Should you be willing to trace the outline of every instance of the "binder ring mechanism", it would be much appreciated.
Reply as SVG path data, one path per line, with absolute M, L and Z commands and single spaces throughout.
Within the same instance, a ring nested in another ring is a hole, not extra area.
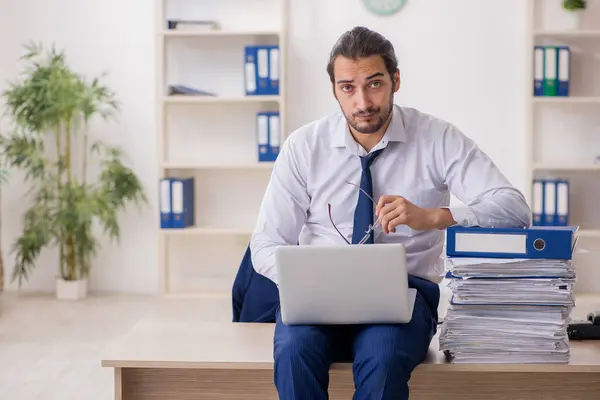
M 546 244 L 544 239 L 538 238 L 534 240 L 533 245 L 534 249 L 540 251 L 544 249 Z

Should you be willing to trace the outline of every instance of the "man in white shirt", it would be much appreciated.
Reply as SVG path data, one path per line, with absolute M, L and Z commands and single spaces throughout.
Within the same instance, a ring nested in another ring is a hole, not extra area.
M 278 284 L 274 260 L 274 250 L 281 245 L 372 243 L 402 243 L 406 246 L 411 286 L 418 290 L 413 318 L 409 324 L 342 326 L 285 326 L 277 315 L 274 341 L 275 383 L 281 399 L 327 399 L 329 365 L 341 358 L 352 358 L 357 399 L 408 399 L 408 379 L 412 371 L 425 357 L 431 340 L 436 331 L 439 282 L 443 274 L 441 255 L 445 228 L 455 224 L 466 226 L 524 227 L 530 225 L 531 212 L 522 194 L 515 189 L 484 152 L 452 124 L 414 109 L 393 104 L 393 97 L 401 85 L 393 45 L 379 34 L 362 27 L 357 27 L 342 35 L 333 47 L 327 69 L 341 111 L 306 125 L 293 132 L 283 144 L 262 203 L 257 224 L 250 243 L 252 261 L 256 272 Z M 466 206 L 448 207 L 451 193 L 463 202 Z

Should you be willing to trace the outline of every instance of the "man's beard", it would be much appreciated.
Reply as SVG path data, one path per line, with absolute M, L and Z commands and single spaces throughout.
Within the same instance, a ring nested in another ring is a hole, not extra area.
M 389 105 L 382 112 L 380 108 L 370 108 L 354 113 L 350 116 L 346 115 L 345 116 L 350 126 L 356 131 L 363 134 L 372 134 L 378 132 L 385 124 L 388 120 L 391 114 L 393 105 L 393 101 L 391 97 Z M 355 118 L 359 116 L 369 115 L 374 113 L 373 119 L 369 121 L 363 121 L 355 120 Z

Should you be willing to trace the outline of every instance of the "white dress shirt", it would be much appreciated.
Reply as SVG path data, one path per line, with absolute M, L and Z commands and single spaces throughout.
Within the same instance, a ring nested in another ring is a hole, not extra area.
M 448 207 L 455 221 L 461 226 L 530 227 L 531 212 L 523 195 L 516 190 L 485 153 L 469 138 L 451 124 L 414 109 L 395 105 L 391 122 L 383 138 L 371 151 L 385 148 L 371 166 L 373 185 L 373 198 L 376 202 L 381 195 L 400 195 L 419 207 L 430 208 Z M 250 244 L 253 265 L 257 272 L 278 284 L 274 253 L 277 247 L 283 245 L 331 244 L 348 245 L 335 230 L 330 221 L 327 204 L 331 203 L 333 220 L 340 231 L 351 243 L 354 215 L 359 189 L 344 182 L 350 181 L 360 185 L 362 169 L 359 155 L 366 155 L 365 151 L 351 136 L 345 117 L 340 112 L 308 124 L 294 131 L 283 144 L 264 196 Z M 374 243 L 404 243 L 407 251 L 407 266 L 409 274 L 437 282 L 441 281 L 444 271 L 441 255 L 445 238 L 443 230 L 417 231 L 401 224 L 394 233 L 385 234 L 380 228 L 375 230 Z M 451 193 L 466 206 L 449 207 Z

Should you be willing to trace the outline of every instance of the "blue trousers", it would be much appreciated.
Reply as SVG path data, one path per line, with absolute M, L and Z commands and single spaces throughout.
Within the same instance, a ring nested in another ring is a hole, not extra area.
M 409 391 L 408 384 L 412 371 L 426 356 L 431 340 L 437 329 L 437 309 L 435 313 L 420 292 L 416 298 L 412 320 L 405 324 L 357 325 L 325 325 L 313 326 L 299 325 L 289 326 L 282 323 L 278 309 L 274 337 L 274 382 L 281 400 L 315 400 L 328 399 L 329 371 L 331 363 L 341 361 L 352 361 L 355 389 L 354 400 L 375 400 L 408 399 Z

